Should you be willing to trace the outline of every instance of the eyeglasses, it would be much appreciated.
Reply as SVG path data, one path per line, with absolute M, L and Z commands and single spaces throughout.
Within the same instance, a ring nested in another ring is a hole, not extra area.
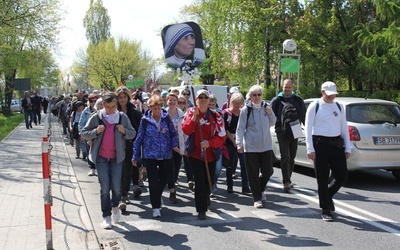
M 186 104 L 186 102 L 180 101 L 178 101 L 178 104 Z
M 259 93 L 257 94 L 252 94 L 253 97 L 260 96 L 263 94 Z
M 190 96 L 190 94 L 188 93 L 183 93 L 184 96 Z
M 96 102 L 96 100 L 89 100 L 90 103 Z
M 198 99 L 209 99 L 209 97 L 207 96 L 199 96 Z

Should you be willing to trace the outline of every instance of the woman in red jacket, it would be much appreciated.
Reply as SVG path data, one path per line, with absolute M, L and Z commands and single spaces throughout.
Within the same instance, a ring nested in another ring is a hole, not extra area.
M 182 125 L 182 129 L 185 134 L 189 135 L 189 139 L 191 143 L 187 144 L 187 151 L 190 163 L 193 169 L 195 184 L 195 199 L 196 209 L 198 213 L 198 219 L 202 220 L 206 219 L 206 212 L 209 204 L 210 186 L 207 175 L 205 162 L 207 161 L 210 176 L 210 180 L 214 180 L 214 175 L 216 162 L 216 158 L 214 149 L 222 147 L 226 135 L 222 117 L 216 112 L 212 111 L 208 108 L 209 98 L 209 92 L 203 89 L 196 92 L 196 107 L 189 108 L 186 113 Z

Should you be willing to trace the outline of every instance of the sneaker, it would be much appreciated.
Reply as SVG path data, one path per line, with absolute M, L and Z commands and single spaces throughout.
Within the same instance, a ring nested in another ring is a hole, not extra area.
M 267 200 L 266 196 L 264 192 L 262 192 L 262 195 L 261 200 L 265 202 Z
M 246 186 L 242 188 L 242 194 L 247 194 L 251 193 L 251 189 L 248 187 Z
M 113 207 L 112 210 L 112 218 L 114 222 L 118 222 L 120 218 L 120 211 L 118 207 Z
M 159 208 L 155 208 L 154 210 L 153 208 L 153 218 L 160 218 L 161 216 L 161 212 Z
M 321 216 L 324 221 L 328 221 L 329 222 L 333 221 L 333 218 L 329 209 L 324 209 L 322 210 L 322 214 Z
M 126 212 L 126 198 L 124 197 L 122 197 L 120 202 L 118 206 L 119 209 L 124 212 L 125 210 Z
M 112 227 L 111 220 L 110 216 L 105 217 L 103 220 L 103 224 L 102 222 L 103 229 L 111 229 Z
M 78 154 L 75 158 L 75 159 L 79 159 L 80 158 Z
M 208 217 L 206 217 L 206 212 L 199 212 L 197 218 L 198 216 L 198 220 L 204 220 Z
M 232 177 L 232 179 L 238 179 L 238 175 L 237 174 L 233 174 Z
M 212 191 L 210 194 L 210 198 L 216 197 L 216 191 Z
M 263 205 L 261 200 L 254 202 L 254 207 L 257 208 L 263 208 Z
M 138 198 L 142 193 L 142 191 L 140 187 L 136 185 L 133 187 L 133 194 L 135 198 Z
M 193 181 L 189 181 L 188 184 L 189 189 L 193 191 L 194 189 L 194 182 Z
M 289 192 L 291 188 L 292 187 L 290 183 L 284 183 L 284 189 L 283 187 L 284 191 L 284 192 L 289 193 Z
M 177 203 L 176 193 L 174 192 L 171 193 L 170 191 L 169 201 L 174 204 Z
M 95 176 L 95 169 L 90 169 L 88 175 L 89 176 Z

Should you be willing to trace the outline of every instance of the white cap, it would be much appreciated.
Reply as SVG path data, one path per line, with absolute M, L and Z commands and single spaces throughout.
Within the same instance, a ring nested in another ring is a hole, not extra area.
M 326 94 L 327 95 L 331 95 L 338 94 L 336 87 L 336 84 L 333 82 L 329 81 L 322 83 L 321 90 L 323 90 Z
M 196 100 L 201 94 L 202 96 L 202 94 L 207 96 L 208 98 L 210 94 L 208 90 L 204 89 L 201 89 L 197 91 L 196 96 Z
M 238 87 L 231 87 L 229 91 L 229 93 L 232 93 L 230 94 L 235 93 L 239 93 L 240 92 Z
M 144 92 L 142 94 L 142 99 L 144 100 L 148 100 L 149 98 L 149 97 L 148 93 Z

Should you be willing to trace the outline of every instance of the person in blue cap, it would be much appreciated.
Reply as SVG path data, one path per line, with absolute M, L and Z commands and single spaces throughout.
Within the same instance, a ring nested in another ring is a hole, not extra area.
M 161 107 L 166 108 L 167 106 L 167 99 L 168 91 L 164 90 L 161 92 L 161 97 L 163 102 L 163 106 Z

